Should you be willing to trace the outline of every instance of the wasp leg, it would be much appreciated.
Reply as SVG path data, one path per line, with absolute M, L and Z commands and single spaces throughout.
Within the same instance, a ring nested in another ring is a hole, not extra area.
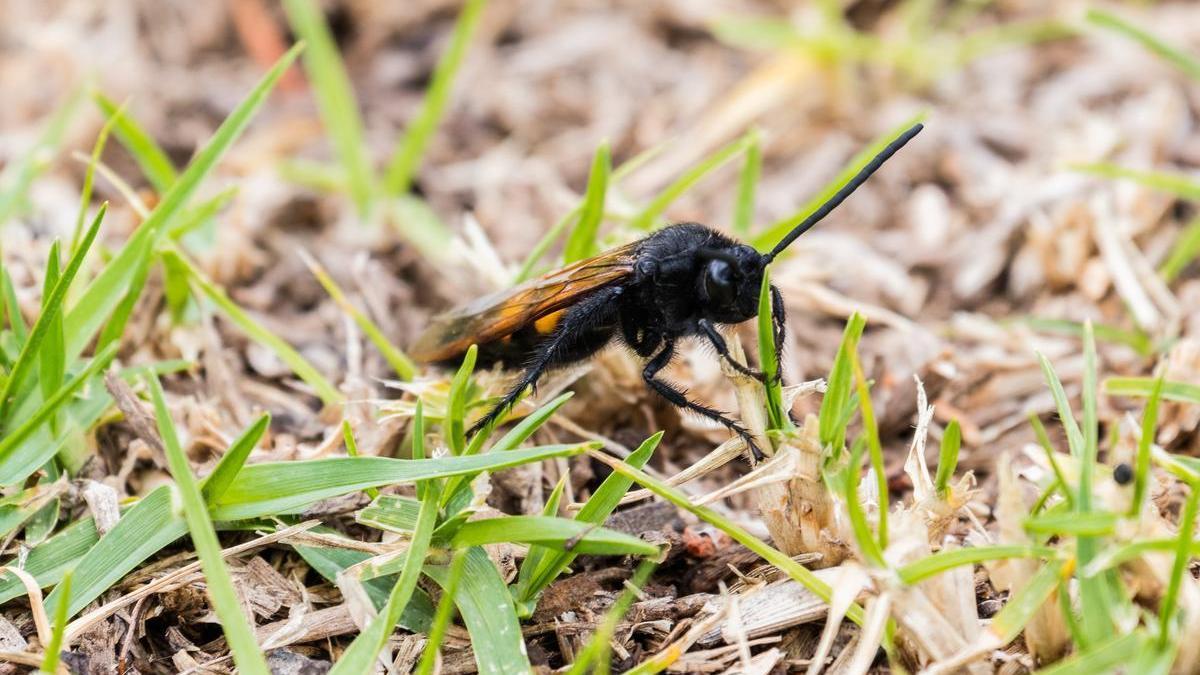
M 774 326 L 774 339 L 778 356 L 781 354 L 786 336 L 786 312 L 782 295 L 778 287 L 772 284 L 770 289 L 772 298 L 771 304 L 772 318 L 772 322 Z M 776 377 L 782 385 L 782 369 L 781 365 L 777 368 Z M 781 358 L 776 359 L 781 362 Z
M 642 374 L 644 380 L 649 387 L 673 405 L 694 412 L 723 425 L 741 437 L 751 451 L 756 462 L 762 462 L 764 456 L 747 429 L 738 422 L 726 416 L 717 410 L 689 400 L 685 392 L 666 382 L 655 377 L 670 362 L 674 355 L 675 344 L 673 340 L 667 340 L 660 351 L 646 365 Z
M 611 324 L 617 314 L 616 301 L 623 291 L 622 287 L 612 287 L 598 291 L 568 310 L 551 336 L 540 345 L 518 381 L 490 411 L 474 424 L 467 434 L 472 435 L 490 426 L 514 404 L 528 387 L 535 386 L 542 374 L 551 367 L 581 358 L 579 347 L 582 340 Z M 598 341 L 588 348 L 591 353 L 603 346 L 603 342 Z
M 738 372 L 765 383 L 767 377 L 765 373 L 751 368 L 737 361 L 730 353 L 726 341 L 712 323 L 703 318 L 698 320 L 698 325 L 702 332 L 723 359 Z

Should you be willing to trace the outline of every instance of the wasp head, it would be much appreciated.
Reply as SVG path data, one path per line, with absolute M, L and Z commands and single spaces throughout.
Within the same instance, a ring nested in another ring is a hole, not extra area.
M 702 264 L 698 280 L 698 293 L 707 318 L 719 323 L 736 323 L 744 321 L 757 315 L 759 294 L 767 258 L 749 246 L 739 244 L 726 248 L 702 251 L 700 255 Z

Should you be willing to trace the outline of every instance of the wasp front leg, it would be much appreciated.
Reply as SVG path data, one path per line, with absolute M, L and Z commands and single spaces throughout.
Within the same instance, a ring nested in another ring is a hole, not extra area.
M 767 377 L 765 373 L 755 370 L 733 358 L 729 351 L 727 343 L 724 338 L 712 323 L 706 319 L 702 318 L 697 322 L 700 331 L 708 340 L 719 354 L 733 369 L 742 374 L 765 383 Z

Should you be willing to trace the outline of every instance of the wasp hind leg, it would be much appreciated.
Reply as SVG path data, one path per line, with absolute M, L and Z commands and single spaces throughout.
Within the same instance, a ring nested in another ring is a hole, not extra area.
M 601 348 L 611 335 L 611 325 L 616 316 L 616 301 L 623 291 L 622 287 L 611 287 L 597 292 L 577 304 L 566 312 L 550 337 L 539 346 L 517 382 L 490 411 L 477 421 L 467 433 L 471 436 L 491 426 L 512 407 L 528 387 L 535 387 L 538 380 L 549 368 L 581 359 Z
M 645 366 L 642 376 L 648 387 L 677 407 L 692 411 L 702 416 L 720 423 L 735 433 L 746 443 L 756 462 L 762 462 L 764 456 L 748 430 L 738 422 L 712 408 L 689 400 L 684 392 L 671 384 L 655 377 L 659 372 L 668 365 L 674 355 L 675 344 L 673 340 L 667 340 L 660 351 Z

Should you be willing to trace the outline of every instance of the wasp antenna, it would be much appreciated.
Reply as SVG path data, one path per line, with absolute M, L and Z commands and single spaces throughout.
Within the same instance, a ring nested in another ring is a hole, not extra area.
M 851 180 L 807 218 L 787 234 L 765 257 L 765 261 L 769 263 L 799 237 L 814 226 L 835 209 L 889 159 L 923 129 L 923 124 L 918 123 L 911 127 L 887 146 L 854 176 Z

